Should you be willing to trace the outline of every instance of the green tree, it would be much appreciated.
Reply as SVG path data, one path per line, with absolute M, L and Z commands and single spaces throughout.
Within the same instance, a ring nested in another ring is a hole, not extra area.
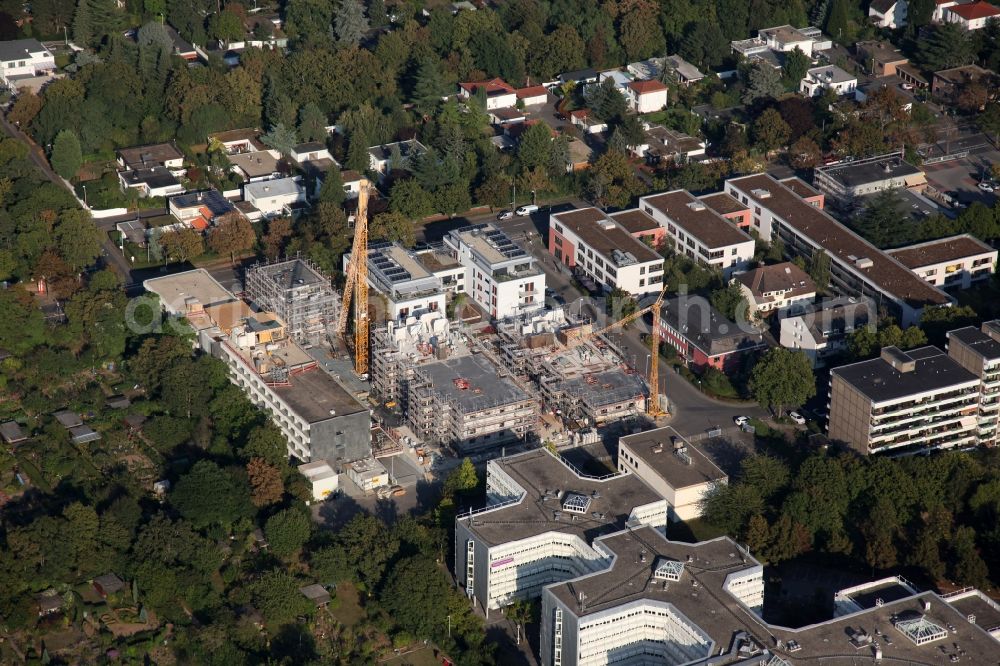
M 430 637 L 439 641 L 446 638 L 449 625 L 454 633 L 461 634 L 482 632 L 482 622 L 472 614 L 469 606 L 448 582 L 442 570 L 431 556 L 418 554 L 402 560 L 397 564 L 380 597 L 382 603 L 395 622 L 413 635 Z
M 340 170 L 336 168 L 330 168 L 323 176 L 323 180 L 319 195 L 319 201 L 339 205 L 343 203 L 346 197 L 344 189 L 344 182 L 342 174 Z
M 93 222 L 88 212 L 78 208 L 74 208 L 63 213 L 55 227 L 53 233 L 56 246 L 63 261 L 75 271 L 79 271 L 93 264 L 100 252 L 100 232 Z
M 429 56 L 418 59 L 414 72 L 411 97 L 418 110 L 428 114 L 435 109 L 441 101 L 444 91 L 444 80 L 437 59 Z
M 228 10 L 224 10 L 214 14 L 209 18 L 208 25 L 208 32 L 209 36 L 220 41 L 225 42 L 238 41 L 243 39 L 245 35 L 245 31 L 242 20 L 238 14 Z
M 750 70 L 746 87 L 741 98 L 744 104 L 750 105 L 762 100 L 776 98 L 784 93 L 784 86 L 777 70 L 765 63 L 755 63 Z
M 251 488 L 251 499 L 254 506 L 262 507 L 280 502 L 284 494 L 284 485 L 281 470 L 276 466 L 269 463 L 262 458 L 250 458 L 246 466 L 248 481 Z
M 787 407 L 798 407 L 814 396 L 816 391 L 815 380 L 811 363 L 804 353 L 781 347 L 769 349 L 754 365 L 749 382 L 749 389 L 754 398 L 759 404 L 767 406 L 779 414 Z
M 552 146 L 552 137 L 551 132 L 547 124 L 542 122 L 531 125 L 521 136 L 518 148 L 517 155 L 522 170 L 526 171 L 541 166 L 547 167 L 549 165 Z
M 776 109 L 768 108 L 755 120 L 752 131 L 755 142 L 765 153 L 769 153 L 788 144 L 791 133 L 791 129 Z
M 347 560 L 352 566 L 356 578 L 371 595 L 382 579 L 388 563 L 395 555 L 400 545 L 382 522 L 370 514 L 360 514 L 347 523 L 338 536 L 338 542 L 345 552 Z M 397 567 L 394 572 L 393 580 L 398 579 L 400 573 Z
M 264 531 L 270 551 L 282 558 L 288 558 L 300 551 L 310 536 L 311 526 L 311 520 L 303 511 L 297 508 L 288 508 L 273 515 L 265 522 Z
M 825 290 L 829 288 L 831 273 L 831 259 L 825 250 L 820 249 L 813 252 L 807 265 L 807 271 L 819 290 Z
M 401 213 L 393 211 L 376 215 L 371 221 L 369 227 L 369 237 L 373 240 L 384 240 L 398 242 L 407 247 L 411 247 L 416 243 L 415 228 L 411 220 Z
M 824 29 L 825 33 L 833 37 L 836 41 L 841 42 L 847 38 L 852 34 L 849 28 L 849 23 L 850 3 L 846 0 L 832 0 Z
M 620 288 L 616 287 L 607 294 L 605 304 L 606 314 L 616 321 L 631 315 L 637 310 L 638 306 L 637 302 L 630 293 Z
M 894 190 L 884 190 L 873 196 L 863 211 L 855 220 L 854 225 L 859 233 L 872 243 L 881 248 L 906 242 L 910 233 L 907 219 L 902 213 L 902 201 L 898 193 Z
M 626 156 L 617 151 L 608 151 L 599 157 L 592 168 L 588 170 L 585 188 L 588 195 L 595 204 L 602 207 L 624 207 L 628 205 L 633 197 L 642 191 L 642 186 Z
M 419 220 L 434 212 L 435 204 L 432 193 L 427 191 L 415 178 L 396 180 L 390 191 L 390 210 L 399 213 L 412 220 Z
M 701 502 L 702 515 L 705 521 L 728 534 L 737 535 L 741 532 L 752 516 L 763 513 L 764 503 L 756 489 L 744 484 L 718 484 L 705 494 Z
M 459 466 L 452 471 L 446 479 L 443 488 L 442 492 L 445 497 L 450 498 L 464 494 L 476 488 L 479 482 L 478 475 L 472 462 L 467 456 Z
M 797 91 L 801 80 L 805 77 L 807 71 L 811 65 L 811 60 L 806 56 L 802 50 L 797 47 L 785 55 L 785 61 L 782 67 L 786 86 Z
M 276 150 L 283 156 L 288 157 L 298 142 L 295 129 L 291 127 L 286 127 L 284 124 L 280 123 L 270 128 L 269 132 L 261 135 L 260 140 L 267 146 Z
M 356 131 L 350 134 L 350 140 L 345 165 L 349 169 L 362 173 L 366 172 L 370 167 L 370 162 L 368 150 L 368 140 L 366 134 L 360 131 Z
M 238 519 L 251 516 L 253 512 L 248 490 L 245 484 L 237 482 L 231 474 L 214 463 L 202 459 L 194 465 L 189 472 L 180 478 L 170 495 L 170 501 L 180 514 L 197 527 L 206 527 L 213 524 L 229 527 Z
M 742 289 L 738 283 L 733 283 L 723 287 L 712 291 L 709 299 L 712 306 L 720 312 L 728 319 L 732 321 L 747 321 L 748 306 L 746 298 Z
M 942 306 L 925 308 L 921 316 L 920 324 L 930 344 L 942 346 L 945 344 L 947 331 L 971 325 L 978 325 L 979 318 L 975 310 L 968 306 L 955 306 L 949 307 Z
M 250 584 L 249 589 L 254 606 L 263 614 L 267 621 L 277 626 L 290 622 L 300 616 L 309 616 L 314 612 L 315 608 L 314 604 L 303 596 L 299 590 L 301 584 L 289 573 L 279 568 L 262 574 L 257 580 Z
M 337 37 L 338 43 L 344 46 L 357 45 L 368 30 L 369 24 L 364 12 L 364 8 L 360 0 L 342 0 L 334 16 L 334 33 Z
M 82 151 L 78 137 L 72 130 L 66 129 L 59 132 L 54 140 L 50 160 L 54 171 L 64 178 L 69 179 L 74 178 L 82 163 Z
M 78 0 L 76 12 L 73 19 L 73 30 L 74 42 L 81 46 L 96 47 L 104 36 L 116 34 L 121 26 L 122 13 L 118 8 L 114 0 Z
M 252 249 L 256 242 L 256 235 L 248 220 L 239 213 L 234 212 L 223 215 L 218 221 L 216 226 L 208 236 L 208 245 L 215 252 L 222 254 L 229 254 L 231 263 L 235 264 L 235 257 L 236 253 Z
M 614 80 L 608 77 L 599 85 L 589 87 L 586 94 L 589 107 L 591 111 L 597 118 L 609 122 L 616 121 L 624 117 L 627 111 L 627 102 L 615 85 Z
M 950 574 L 953 580 L 961 584 L 982 588 L 989 584 L 988 570 L 979 552 L 976 542 L 976 530 L 968 526 L 960 526 L 955 531 L 950 543 Z
M 195 229 L 183 228 L 165 233 L 160 237 L 160 242 L 168 257 L 181 261 L 186 261 L 200 256 L 204 251 L 204 244 L 201 236 Z
M 772 502 L 787 488 L 791 478 L 791 473 L 786 463 L 779 459 L 768 455 L 755 455 L 745 458 L 740 464 L 740 482 L 753 487 L 765 502 Z
M 928 36 L 918 42 L 918 58 L 930 71 L 935 71 L 968 64 L 975 60 L 975 50 L 969 33 L 957 23 L 947 22 L 932 26 Z
M 682 57 L 699 67 L 714 68 L 721 64 L 730 52 L 730 40 L 727 40 L 720 27 L 712 23 L 696 21 L 689 24 L 679 46 L 679 52 Z
M 327 115 L 313 102 L 308 102 L 299 110 L 298 138 L 305 142 L 325 142 L 327 135 Z
M 751 553 L 757 553 L 763 550 L 771 540 L 771 532 L 769 524 L 766 518 L 761 514 L 754 514 L 747 523 L 745 542 Z

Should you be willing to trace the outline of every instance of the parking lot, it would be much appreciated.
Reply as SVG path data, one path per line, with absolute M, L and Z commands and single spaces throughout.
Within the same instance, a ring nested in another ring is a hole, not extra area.
M 988 177 L 991 164 L 1000 163 L 1000 151 L 988 145 L 981 146 L 972 149 L 966 157 L 942 162 L 922 165 L 930 186 L 939 191 L 947 194 L 965 206 L 977 201 L 992 207 L 996 202 L 996 193 L 983 192 L 977 185 L 984 174 Z M 980 134 L 979 138 L 971 137 L 964 139 L 965 143 L 982 143 L 986 138 Z M 963 149 L 959 146 L 949 146 L 952 152 Z

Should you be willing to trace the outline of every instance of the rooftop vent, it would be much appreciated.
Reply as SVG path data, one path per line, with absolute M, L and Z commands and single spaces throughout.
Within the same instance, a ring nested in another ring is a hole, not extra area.
M 889 364 L 897 371 L 901 373 L 907 373 L 915 371 L 915 359 L 905 352 L 894 346 L 884 347 L 881 351 L 880 358 L 884 361 Z
M 873 265 L 873 261 L 871 258 L 863 257 L 855 260 L 855 266 L 862 269 L 871 268 Z
M 696 211 L 702 211 L 706 209 L 705 204 L 699 201 L 691 202 L 686 204 L 691 210 Z
M 769 190 L 760 188 L 758 188 L 751 191 L 751 194 L 755 197 L 761 199 L 765 199 L 770 198 L 771 194 Z

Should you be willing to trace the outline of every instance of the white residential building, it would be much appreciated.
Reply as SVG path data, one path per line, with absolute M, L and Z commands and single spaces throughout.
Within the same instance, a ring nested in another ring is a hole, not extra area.
M 682 437 L 670 426 L 619 438 L 618 457 L 618 471 L 624 474 L 635 474 L 667 501 L 668 516 L 671 521 L 686 521 L 700 517 L 702 499 L 718 485 L 728 483 L 728 477 L 712 460 Z
M 946 289 L 967 289 L 990 278 L 995 273 L 999 251 L 968 234 L 955 236 L 926 242 L 887 251 L 891 256 L 932 285 Z
M 666 85 L 657 80 L 647 80 L 643 81 L 631 81 L 622 89 L 631 109 L 638 114 L 652 113 L 664 109 L 668 102 L 668 90 Z
M 318 162 L 324 160 L 328 160 L 338 167 L 340 166 L 332 156 L 329 150 L 324 143 L 316 142 L 307 142 L 296 145 L 292 150 L 289 156 L 292 160 L 298 164 L 303 164 L 309 162 Z
M 639 208 L 653 218 L 667 232 L 666 236 L 672 244 L 675 250 L 704 265 L 717 269 L 727 278 L 737 271 L 745 270 L 754 255 L 754 241 L 752 237 L 697 198 L 685 190 L 676 190 L 670 192 L 641 197 L 639 201 Z
M 846 443 L 862 454 L 915 452 L 971 446 L 978 444 L 978 422 L 980 378 L 936 347 L 928 346 L 903 352 L 895 347 L 882 348 L 881 357 L 835 368 L 831 372 L 828 434 L 830 439 Z
M 479 94 L 480 89 L 486 96 L 486 111 L 516 106 L 518 99 L 515 89 L 500 77 L 484 81 L 459 83 L 458 95 L 460 99 L 466 100 Z
M 52 73 L 56 68 L 53 54 L 36 39 L 20 39 L 0 42 L 0 71 L 2 75 L 4 85 L 12 89 L 16 88 L 18 79 L 34 77 L 38 75 Z
M 894 30 L 905 26 L 907 21 L 908 5 L 907 0 L 871 0 L 868 11 L 869 18 L 876 26 Z
M 826 90 L 830 90 L 839 95 L 852 95 L 857 87 L 857 77 L 833 64 L 809 69 L 800 83 L 800 92 L 809 97 L 818 97 Z
M 877 322 L 877 309 L 870 299 L 841 298 L 825 302 L 819 307 L 798 315 L 794 315 L 781 319 L 779 343 L 783 347 L 805 353 L 810 360 L 814 368 L 826 365 L 829 359 L 846 351 L 849 336 L 859 328 Z
M 958 24 L 968 32 L 985 28 L 989 21 L 1000 18 L 1000 8 L 982 0 L 949 6 L 943 13 L 944 21 Z
M 779 264 L 759 267 L 737 275 L 734 279 L 747 299 L 748 307 L 747 317 L 750 317 L 759 312 L 765 315 L 776 311 L 783 317 L 790 313 L 795 314 L 814 302 L 816 295 L 816 287 L 809 275 L 795 264 L 790 262 L 786 262 Z
M 659 293 L 663 287 L 663 258 L 644 243 L 634 237 L 624 228 L 597 208 L 586 208 L 551 214 L 549 226 L 549 252 L 560 262 L 583 273 L 606 291 L 619 288 L 637 297 L 649 293 Z
M 394 170 L 406 170 L 412 157 L 425 153 L 427 149 L 416 139 L 409 140 L 369 147 L 369 168 L 382 176 Z
M 525 314 L 544 307 L 544 296 L 546 284 L 545 273 L 538 267 L 534 258 L 514 242 L 502 231 L 490 223 L 462 227 L 451 232 L 443 238 L 445 246 L 450 254 L 464 268 L 464 291 L 490 318 L 498 319 Z
M 257 209 L 260 213 L 259 217 L 267 218 L 290 214 L 292 208 L 306 202 L 306 189 L 298 179 L 290 177 L 244 184 L 244 200 Z
M 168 197 L 185 192 L 185 188 L 180 182 L 167 168 L 160 166 L 149 168 L 130 169 L 118 172 L 120 189 L 126 193 L 131 189 L 137 191 L 140 197 Z
M 589 540 L 595 536 L 624 529 L 627 524 L 663 528 L 667 519 L 667 502 L 634 474 L 614 474 L 599 478 L 582 475 L 554 454 L 543 448 L 492 460 L 487 463 L 487 507 L 461 515 L 456 519 L 455 570 L 459 585 L 470 599 L 488 613 L 508 605 L 517 599 L 538 598 L 544 586 L 594 572 L 607 565 L 606 555 L 591 547 Z

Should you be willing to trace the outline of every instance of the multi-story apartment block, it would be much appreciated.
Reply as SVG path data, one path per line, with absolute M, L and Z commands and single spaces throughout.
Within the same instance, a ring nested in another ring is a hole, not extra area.
M 367 270 L 369 287 L 383 296 L 386 300 L 385 319 L 401 322 L 410 317 L 417 317 L 428 312 L 445 312 L 446 294 L 441 278 L 430 271 L 420 262 L 415 253 L 397 243 L 374 242 L 368 244 Z M 344 253 L 343 265 L 346 271 L 351 258 L 351 253 Z
M 976 445 L 979 441 L 979 425 L 978 421 L 980 378 L 936 347 L 927 346 L 904 352 L 895 347 L 884 347 L 879 358 L 834 368 L 831 373 L 828 434 L 830 439 L 844 442 L 863 454 L 890 452 L 894 453 L 953 448 Z
M 948 332 L 947 348 L 949 356 L 980 379 L 979 414 L 979 434 L 980 444 L 991 446 L 997 444 L 1000 421 L 1000 319 L 982 323 L 981 328 L 967 327 Z
M 551 215 L 549 227 L 549 250 L 557 260 L 591 278 L 605 291 L 621 289 L 635 296 L 660 292 L 663 287 L 663 258 L 644 243 L 635 238 L 622 226 L 597 208 L 584 208 Z
M 185 318 L 197 333 L 196 344 L 204 351 L 224 361 L 228 368 L 230 381 L 242 389 L 255 405 L 266 411 L 286 438 L 289 455 L 305 462 L 325 460 L 338 468 L 347 462 L 370 457 L 371 420 L 369 411 L 325 372 L 309 354 L 290 339 L 284 322 L 274 312 L 256 312 L 221 286 L 203 268 L 143 282 L 146 290 L 159 296 L 161 306 L 167 314 Z
M 891 256 L 932 285 L 946 289 L 968 289 L 973 285 L 989 279 L 995 271 L 999 252 L 991 246 L 967 234 L 955 236 L 916 244 L 905 247 L 887 251 Z
M 479 307 L 493 319 L 500 319 L 524 314 L 544 307 L 545 273 L 538 267 L 534 258 L 514 242 L 502 231 L 488 223 L 463 227 L 449 233 L 444 239 L 445 247 L 464 269 L 464 291 Z
M 745 232 L 716 212 L 713 208 L 683 189 L 639 198 L 639 208 L 667 230 L 666 236 L 677 251 L 702 264 L 719 270 L 727 279 L 733 272 L 745 270 L 754 255 L 754 240 Z
M 952 301 L 947 294 L 926 282 L 895 259 L 848 229 L 821 209 L 821 202 L 809 203 L 785 183 L 765 174 L 758 174 L 731 179 L 726 182 L 726 192 L 752 208 L 753 227 L 763 239 L 781 238 L 789 255 L 809 257 L 816 251 L 824 250 L 831 259 L 831 287 L 845 295 L 871 297 L 879 307 L 883 307 L 905 327 L 917 323 L 925 306 L 949 306 Z
M 728 483 L 728 476 L 712 460 L 682 437 L 671 426 L 626 436 L 619 439 L 618 456 L 618 468 L 621 473 L 632 473 L 637 475 L 666 500 L 668 505 L 668 516 L 671 521 L 691 520 L 700 517 L 702 499 L 718 485 Z
M 474 602 L 488 612 L 508 605 L 517 599 L 538 598 L 544 586 L 594 572 L 606 565 L 606 555 L 591 548 L 590 541 L 597 536 L 622 530 L 627 526 L 647 525 L 661 528 L 666 524 L 667 503 L 634 474 L 613 474 L 598 478 L 580 474 L 560 458 L 545 449 L 537 449 L 519 455 L 490 460 L 487 464 L 487 507 L 458 516 L 456 520 L 455 571 L 459 585 Z
M 315 342 L 326 335 L 328 326 L 336 322 L 340 308 L 340 298 L 331 285 L 331 280 L 305 259 L 296 258 L 289 260 L 256 264 L 246 270 L 244 286 L 247 298 L 259 308 L 274 312 L 285 324 L 290 335 L 299 342 Z

